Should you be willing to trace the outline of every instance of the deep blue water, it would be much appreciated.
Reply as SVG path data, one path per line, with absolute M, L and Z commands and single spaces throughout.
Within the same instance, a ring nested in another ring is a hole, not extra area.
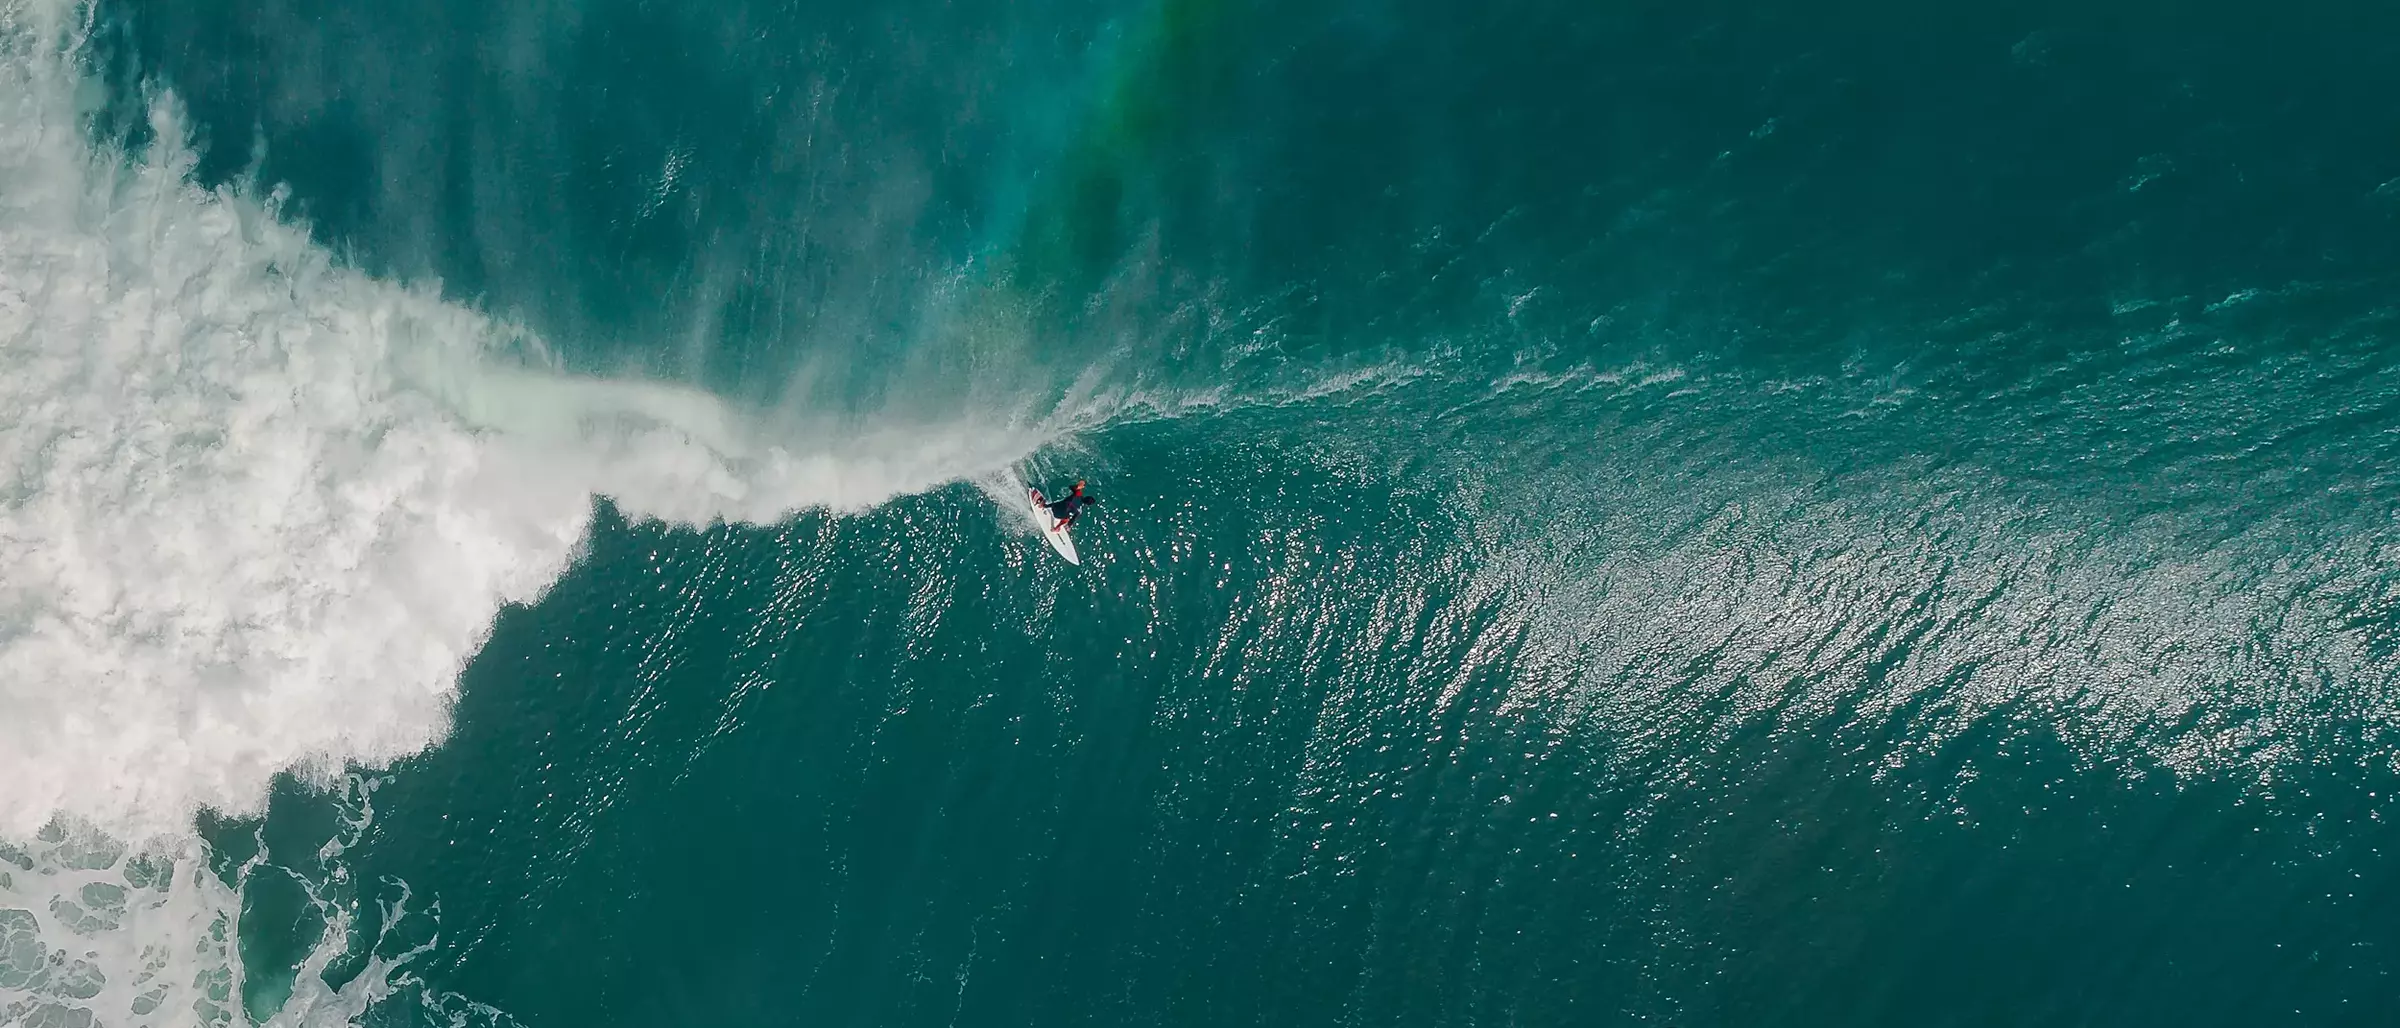
M 933 3 L 106 3 L 83 62 L 110 84 L 83 129 L 137 159 L 159 88 L 189 110 L 198 185 L 266 197 L 350 267 L 525 326 L 573 373 L 695 385 L 791 440 L 897 439 L 960 415 L 1063 427 L 1011 468 L 971 467 L 863 509 L 675 524 L 602 494 L 583 551 L 541 599 L 507 607 L 463 673 L 449 731 L 373 777 L 372 814 L 339 853 L 319 854 L 365 795 L 283 780 L 265 817 L 203 817 L 216 868 L 243 886 L 241 1017 L 267 1022 L 308 974 L 333 983 L 424 942 L 363 1023 L 529 1025 L 2376 1025 L 2398 1003 L 2400 622 L 2400 9 L 2364 4 L 1759 5 L 1355 2 Z M 1076 526 L 1081 568 L 1054 559 L 991 476 L 1009 470 L 1045 487 L 1087 477 L 1108 502 Z M 322 909 L 359 919 L 326 939 Z

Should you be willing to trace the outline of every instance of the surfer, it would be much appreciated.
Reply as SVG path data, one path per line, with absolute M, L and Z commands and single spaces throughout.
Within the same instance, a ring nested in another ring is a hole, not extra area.
M 1065 528 L 1075 520 L 1084 506 L 1097 505 L 1100 501 L 1096 495 L 1088 495 L 1084 493 L 1085 482 L 1079 479 L 1074 485 L 1069 495 L 1056 501 L 1049 502 L 1048 507 L 1052 515 L 1057 521 L 1056 528 Z

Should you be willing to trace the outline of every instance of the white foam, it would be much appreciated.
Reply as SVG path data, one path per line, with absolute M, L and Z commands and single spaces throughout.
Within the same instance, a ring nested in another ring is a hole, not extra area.
M 434 945 L 432 904 L 419 902 L 402 882 L 379 880 L 372 895 L 362 895 L 340 859 L 363 836 L 372 819 L 371 794 L 379 782 L 353 775 L 336 784 L 330 795 L 339 823 L 333 837 L 313 852 L 271 857 L 264 844 L 225 879 L 212 865 L 210 852 L 195 840 L 133 849 L 87 826 L 64 818 L 24 844 L 0 844 L 0 1023 L 80 1028 L 101 1025 L 226 1028 L 254 1022 L 243 998 L 249 988 L 239 941 L 245 891 L 257 875 L 270 875 L 298 894 L 318 929 L 292 967 L 275 969 L 265 991 L 282 994 L 268 1026 L 360 1024 L 368 1009 L 403 993 L 425 1007 L 437 1022 L 513 1025 L 505 1016 L 461 1017 L 479 1004 L 429 990 L 408 968 Z M 328 983 L 326 973 L 338 958 L 346 962 L 337 987 Z
M 64 810 L 128 839 L 179 831 L 196 806 L 253 812 L 273 772 L 310 761 L 386 759 L 422 746 L 441 730 L 451 681 L 502 602 L 530 600 L 563 568 L 583 527 L 588 502 L 394 381 L 388 362 L 395 349 L 439 347 L 470 354 L 483 328 L 467 313 L 343 270 L 259 209 L 187 185 L 182 148 L 161 145 L 152 160 L 122 173 L 81 149 L 59 92 L 55 68 L 8 67 L 15 104 L 0 155 L 0 363 L 11 370 L 0 385 L 0 568 L 0 781 L 0 837 L 26 838 Z M 181 138 L 169 104 L 153 117 L 162 140 Z
M 207 871 L 190 819 L 202 807 L 240 816 L 260 812 L 273 776 L 290 769 L 330 782 L 343 767 L 381 765 L 441 739 L 458 678 L 504 605 L 535 601 L 576 556 L 598 494 L 632 514 L 689 523 L 776 520 L 807 506 L 849 511 L 960 479 L 989 476 L 1062 436 L 1113 418 L 1217 401 L 1106 388 L 1093 368 L 1039 421 L 1001 410 L 939 424 L 847 421 L 808 434 L 739 413 L 707 393 L 663 384 L 565 375 L 541 362 L 541 343 L 425 289 L 402 288 L 340 265 L 265 200 L 193 186 L 193 153 L 172 97 L 150 105 L 155 142 L 140 156 L 97 150 L 78 121 L 76 53 L 89 9 L 72 0 L 0 0 L 0 836 L 20 855 L 0 896 L 0 1024 L 242 1024 L 239 954 L 228 944 L 240 897 Z M 278 1021 L 355 1019 L 392 969 L 382 964 L 336 995 L 304 982 Z M 63 915 L 86 891 L 128 890 L 124 917 L 111 925 Z M 70 866 L 72 839 L 119 854 L 101 867 Z M 1386 377 L 1374 372 L 1332 382 L 1312 395 L 1373 386 Z M 330 928 L 310 960 L 319 965 L 346 945 Z M 156 853 L 174 872 L 162 878 L 126 853 Z M 59 977 L 81 961 L 92 979 Z M 995 506 L 1022 510 L 1013 488 Z
M 139 157 L 97 150 L 78 124 L 76 52 L 87 9 L 64 0 L 0 0 L 0 840 L 15 840 L 0 871 L 0 1024 L 241 1024 L 238 957 L 227 935 L 239 898 L 207 871 L 191 831 L 196 809 L 256 814 L 276 773 L 292 768 L 327 779 L 345 766 L 382 764 L 440 739 L 460 672 L 505 604 L 535 601 L 575 557 L 599 493 L 636 515 L 690 522 L 775 519 L 810 505 L 849 511 L 1009 463 L 1048 438 L 1042 428 L 883 425 L 803 448 L 703 393 L 660 384 L 569 377 L 514 356 L 541 348 L 478 313 L 343 267 L 264 202 L 191 184 L 192 153 L 172 99 L 151 105 L 156 141 Z M 339 995 L 305 985 L 277 1020 L 350 1020 L 391 969 L 381 963 Z M 342 950 L 340 931 L 329 931 L 313 962 Z M 116 854 L 97 864 L 66 851 L 78 846 Z M 86 918 L 92 896 L 118 914 Z
M 232 932 L 240 901 L 234 890 L 209 871 L 203 850 L 195 844 L 135 856 L 124 845 L 86 831 L 53 830 L 23 846 L 0 846 L 0 1022 L 68 1026 L 144 1024 L 224 1024 L 233 1013 L 238 960 Z
M 681 521 L 772 520 L 809 505 L 852 510 L 1010 462 L 1042 441 L 1039 430 L 988 431 L 977 425 L 886 427 L 805 451 L 773 439 L 708 394 L 659 384 L 571 377 L 494 356 L 524 341 L 476 313 L 341 267 L 266 205 L 193 187 L 174 103 L 153 105 L 158 144 L 137 164 L 93 150 L 76 129 L 69 64 L 23 27 L 58 14 L 17 5 L 0 89 L 0 273 L 0 659 L 0 837 L 26 838 L 63 810 L 127 838 L 180 833 L 194 808 L 255 812 L 270 776 L 283 768 L 381 762 L 423 747 L 441 735 L 455 678 L 503 604 L 532 601 L 564 570 L 585 530 L 594 493 L 612 496 L 630 513 Z

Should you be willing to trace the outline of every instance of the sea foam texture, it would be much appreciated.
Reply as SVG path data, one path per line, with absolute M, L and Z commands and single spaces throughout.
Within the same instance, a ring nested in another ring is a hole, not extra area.
M 453 678 L 501 603 L 533 598 L 570 558 L 590 503 L 394 380 L 395 349 L 481 346 L 490 329 L 465 312 L 341 269 L 260 206 L 193 188 L 172 103 L 155 107 L 159 144 L 137 163 L 91 148 L 74 118 L 73 9 L 0 3 L 0 936 L 0 1022 L 63 1028 L 246 1024 L 238 943 L 241 900 L 191 833 L 197 807 L 256 812 L 272 775 L 287 767 L 385 759 L 424 746 L 443 730 Z M 388 988 L 393 967 L 381 961 L 334 996 L 306 973 L 275 1021 L 344 1023 Z M 332 917 L 307 964 L 319 967 L 347 947 L 341 917 Z
M 0 433 L 0 643 L 0 837 L 27 838 L 65 810 L 129 839 L 179 831 L 195 807 L 253 812 L 274 772 L 316 760 L 384 760 L 421 747 L 442 729 L 453 680 L 503 603 L 533 599 L 566 565 L 588 517 L 589 495 L 394 381 L 396 350 L 473 347 L 489 329 L 467 313 L 340 268 L 261 208 L 187 184 L 188 150 L 164 145 L 130 168 L 84 152 L 55 86 L 18 43 L 1 89 L 15 97 L 0 141 Z M 162 141 L 182 138 L 170 103 L 153 114 Z
M 94 145 L 78 116 L 79 55 L 90 9 L 66 0 L 0 0 L 0 1022 L 58 1027 L 243 1023 L 235 884 L 213 873 L 192 829 L 196 810 L 258 814 L 276 774 L 294 769 L 331 783 L 345 767 L 380 764 L 432 745 L 446 730 L 457 678 L 505 604 L 534 602 L 574 559 L 600 494 L 634 515 L 690 522 L 777 519 L 805 506 L 855 509 L 1007 464 L 1043 441 L 1043 431 L 978 424 L 894 426 L 798 448 L 698 390 L 566 376 L 519 355 L 541 348 L 492 318 L 342 266 L 267 201 L 192 184 L 193 149 L 171 96 L 148 105 L 156 142 L 134 155 Z M 392 972 L 381 963 L 335 996 L 300 985 L 275 1021 L 354 1019 Z M 309 961 L 320 965 L 346 945 L 337 922 Z
M 534 601 L 573 558 L 599 494 L 637 515 L 690 523 L 775 520 L 805 506 L 852 510 L 1009 463 L 1042 441 L 1042 432 L 971 425 L 884 427 L 803 449 L 778 439 L 706 393 L 665 384 L 572 377 L 502 354 L 526 351 L 524 337 L 477 313 L 342 267 L 267 203 L 192 185 L 185 129 L 171 98 L 150 106 L 158 142 L 139 157 L 94 150 L 75 119 L 72 44 L 44 39 L 60 12 L 10 6 L 0 84 L 0 441 L 0 771 L 0 837 L 25 839 L 63 810 L 127 839 L 182 832 L 193 809 L 254 813 L 277 771 L 387 761 L 440 737 L 458 671 L 480 645 L 501 605 Z

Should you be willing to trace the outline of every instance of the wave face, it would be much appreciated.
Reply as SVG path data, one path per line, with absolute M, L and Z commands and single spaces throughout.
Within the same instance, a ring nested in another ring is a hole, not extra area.
M 433 743 L 447 730 L 459 671 L 483 644 L 501 607 L 535 601 L 575 558 L 599 494 L 640 515 L 686 522 L 778 518 L 803 507 L 854 509 L 1013 460 L 1042 430 L 957 417 L 940 424 L 854 423 L 815 435 L 683 385 L 567 373 L 525 329 L 345 266 L 285 216 L 283 191 L 257 196 L 202 184 L 184 107 L 169 93 L 138 95 L 141 146 L 128 150 L 94 140 L 92 12 L 16 3 L 0 14 L 0 362 L 0 472 L 10 484 L 0 511 L 0 721 L 0 839 L 8 839 L 0 1007 L 33 1023 L 215 1023 L 240 1015 L 234 898 L 249 869 L 212 868 L 195 835 L 194 815 L 257 816 L 278 774 L 336 783 L 349 765 L 379 766 Z M 343 933 L 328 929 L 318 964 L 345 952 Z
M 0 1 L 0 1024 L 55 1026 L 763 1024 L 2371 1024 L 2393 1001 L 2400 657 L 2400 118 L 2359 101 L 2400 87 L 2400 22 L 2387 15 L 2019 8 L 1970 13 L 1395 3 L 847 4 L 110 3 Z M 1082 477 L 1107 499 L 1077 530 L 1084 566 L 1057 563 L 1018 510 L 1023 488 Z

